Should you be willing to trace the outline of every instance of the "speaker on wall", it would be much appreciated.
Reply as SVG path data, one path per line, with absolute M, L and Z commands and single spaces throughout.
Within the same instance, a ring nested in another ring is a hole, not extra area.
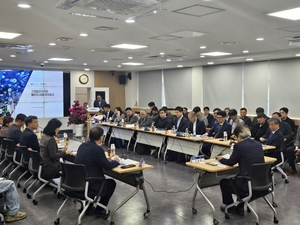
M 131 73 L 132 72 L 128 73 L 127 77 L 130 81 L 132 78 L 132 77 Z
M 119 84 L 126 84 L 126 75 L 119 75 Z

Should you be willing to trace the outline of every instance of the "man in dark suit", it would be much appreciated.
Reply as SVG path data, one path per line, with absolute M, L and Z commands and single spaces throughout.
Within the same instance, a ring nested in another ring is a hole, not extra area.
M 97 98 L 94 102 L 93 106 L 96 108 L 98 108 L 103 109 L 106 104 L 107 104 L 105 100 L 101 98 L 103 97 L 101 95 L 97 95 Z
M 278 112 L 274 112 L 272 115 L 272 117 L 278 118 L 280 121 L 279 128 L 281 131 L 284 137 L 284 144 L 287 146 L 292 142 L 294 137 L 290 126 L 289 124 L 281 121 L 281 114 Z
M 212 128 L 217 122 L 218 124 L 217 115 L 218 111 L 222 111 L 221 110 L 220 108 L 215 108 L 213 111 L 213 116 L 214 114 L 213 119 L 211 122 L 211 123 L 208 128 Z
M 204 107 L 204 116 L 207 118 L 208 122 L 208 126 L 206 127 L 211 127 L 211 124 L 214 118 L 210 113 L 210 111 L 209 107 L 205 106 L 207 107 Z
M 6 133 L 6 138 L 9 139 L 14 140 L 14 141 L 17 145 L 20 141 L 20 137 L 22 132 L 21 131 L 21 127 L 25 126 L 24 125 L 24 121 L 26 117 L 27 116 L 21 113 L 19 114 L 17 114 L 14 124 L 9 128 L 7 134 Z
M 102 113 L 103 117 L 104 118 L 101 120 L 106 121 L 108 122 L 110 117 L 112 117 L 114 113 L 115 112 L 111 111 L 111 108 L 109 104 L 105 104 L 104 107 L 104 109 Z
M 103 141 L 103 129 L 97 126 L 91 129 L 89 135 L 90 141 L 84 143 L 79 146 L 75 160 L 75 164 L 84 164 L 88 175 L 88 177 L 96 177 L 105 178 L 103 171 L 103 169 L 107 170 L 111 170 L 119 165 L 119 158 L 115 157 L 107 160 L 104 150 L 100 145 Z M 112 179 L 106 179 L 106 185 L 103 190 L 103 195 L 100 200 L 100 203 L 106 206 L 108 205 L 110 199 L 114 192 L 116 186 L 116 182 Z M 89 187 L 89 195 L 93 196 L 97 195 L 98 192 L 101 186 L 101 182 L 97 181 L 91 181 Z M 97 215 L 102 216 L 106 216 L 106 211 L 102 208 L 97 206 L 94 212 Z
M 34 150 L 40 152 L 40 148 L 37 136 L 34 132 L 34 130 L 38 129 L 39 124 L 38 123 L 38 118 L 35 116 L 29 116 L 25 118 L 25 121 L 26 129 L 21 133 L 20 140 L 19 142 L 21 146 L 25 146 L 29 149 Z
M 183 107 L 183 116 L 187 118 L 188 120 L 188 111 L 187 107 Z
M 177 131 L 178 132 L 185 132 L 186 128 L 188 127 L 189 121 L 186 117 L 183 116 L 183 108 L 179 106 L 178 105 L 175 109 L 176 118 L 174 120 L 173 125 Z
M 231 166 L 235 165 L 237 162 L 239 165 L 239 173 L 235 176 L 248 176 L 250 171 L 253 164 L 260 163 L 264 163 L 264 153 L 262 147 L 260 143 L 254 140 L 250 139 L 251 134 L 249 128 L 244 125 L 238 127 L 234 130 L 234 134 L 237 138 L 238 143 L 234 145 L 233 152 L 229 159 L 222 158 L 222 156 L 217 156 L 217 159 L 223 164 Z M 220 181 L 220 186 L 222 193 L 223 206 L 221 206 L 221 210 L 225 210 L 226 205 L 233 203 L 232 195 L 234 192 L 229 179 L 225 178 Z M 248 189 L 247 180 L 237 179 L 234 182 L 236 188 L 241 192 L 248 193 Z M 244 203 L 240 203 L 237 207 L 233 207 L 228 210 L 228 212 L 233 213 L 237 213 L 240 215 L 244 215 Z
M 172 123 L 171 119 L 168 118 L 166 112 L 167 111 L 163 108 L 162 107 L 159 111 L 159 115 L 156 120 L 154 124 L 155 127 L 159 129 L 165 129 L 170 130 L 172 127 Z
M 262 107 L 258 107 L 256 110 L 256 114 L 258 115 L 259 114 L 263 114 L 264 113 L 264 109 Z M 258 123 L 257 120 L 257 115 L 255 118 L 254 116 L 251 124 L 251 129 L 253 125 L 254 126 Z M 268 115 L 267 117 L 266 115 L 266 121 L 270 120 L 269 119 Z
M 280 110 L 281 117 L 281 121 L 284 122 L 288 123 L 290 126 L 294 135 L 295 132 L 295 124 L 294 120 L 290 119 L 288 116 L 289 109 L 285 107 L 282 107 Z
M 218 123 L 215 123 L 213 127 L 209 131 L 204 134 L 204 136 L 208 136 L 216 138 L 222 138 L 224 137 L 223 135 L 225 131 L 227 133 L 227 137 L 230 137 L 232 128 L 230 124 L 226 122 L 226 115 L 225 111 L 218 111 L 217 115 Z M 204 145 L 203 143 L 202 151 L 206 156 L 210 157 L 211 153 L 210 151 L 211 145 L 212 144 L 205 143 Z
M 245 115 L 247 115 L 247 109 L 245 108 L 241 108 L 240 111 L 240 120 L 241 118 L 244 122 L 246 126 L 247 125 L 250 129 L 251 123 L 251 119 Z
M 203 121 L 201 121 L 196 115 L 193 111 L 189 113 L 188 116 L 190 122 L 188 126 L 189 132 L 190 132 L 194 135 L 203 135 L 206 131 L 205 125 Z
M 264 114 L 259 114 L 258 113 L 257 118 L 258 123 L 254 126 L 252 126 L 251 131 L 251 137 L 258 141 L 259 141 L 260 137 L 264 136 L 268 130 L 269 128 L 269 126 L 266 120 L 266 115 Z

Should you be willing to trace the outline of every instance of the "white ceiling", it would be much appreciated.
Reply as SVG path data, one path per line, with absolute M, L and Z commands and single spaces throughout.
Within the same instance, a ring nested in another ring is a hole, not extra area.
M 83 70 L 85 68 L 96 70 L 136 71 L 169 68 L 174 68 L 180 64 L 186 67 L 205 65 L 211 61 L 218 64 L 245 62 L 246 58 L 252 58 L 256 61 L 285 58 L 294 58 L 296 54 L 300 54 L 300 48 L 295 46 L 289 46 L 287 38 L 300 36 L 300 21 L 294 21 L 267 16 L 266 13 L 274 12 L 291 8 L 300 7 L 299 0 L 175 0 L 167 0 L 162 3 L 162 7 L 167 10 L 150 16 L 139 18 L 132 24 L 125 23 L 126 18 L 142 14 L 159 6 L 148 7 L 138 13 L 127 15 L 114 15 L 107 12 L 92 10 L 81 7 L 76 7 L 66 10 L 56 8 L 57 0 L 0 0 L 0 31 L 23 33 L 22 35 L 12 40 L 0 39 L 0 43 L 23 44 L 34 44 L 34 52 L 10 58 L 10 54 L 15 54 L 16 50 L 6 49 L 0 49 L 0 68 L 40 68 L 40 63 L 52 57 L 59 57 L 74 58 L 72 62 L 49 62 L 43 69 Z M 105 52 L 89 51 L 93 49 L 100 48 L 109 49 L 111 45 L 122 44 L 120 43 L 142 44 L 150 47 L 138 50 L 122 50 L 114 52 Z M 181 38 L 169 41 L 153 39 L 155 37 L 174 33 L 181 31 L 193 31 L 209 34 L 199 37 Z M 107 17 L 116 17 L 120 20 L 110 20 L 98 18 L 88 18 L 70 15 L 71 12 L 78 12 Z M 229 56 L 200 58 L 199 54 L 212 51 L 229 52 L 233 54 Z M 147 57 L 158 55 L 161 51 L 167 55 L 182 56 L 167 63 L 165 59 L 147 59 Z M 116 67 L 122 63 L 132 61 L 146 64 L 143 66 L 128 66 Z M 59 37 L 68 37 L 77 39 L 71 42 L 58 42 L 54 40 Z M 100 26 L 119 28 L 112 31 L 101 31 L 93 29 Z M 16 6 L 20 3 L 27 3 L 31 5 L 31 9 L 22 9 Z M 221 45 L 220 42 L 238 42 L 238 45 Z M 88 33 L 89 37 L 80 37 L 79 33 Z M 293 32 L 283 31 L 287 27 L 292 27 Z M 192 16 L 187 14 L 208 14 L 203 16 Z M 58 44 L 53 47 L 49 46 L 50 41 Z M 264 41 L 255 41 L 259 37 L 264 37 Z M 249 54 L 244 54 L 242 50 L 249 50 Z M 203 45 L 208 47 L 205 49 L 199 49 Z M 62 46 L 70 47 L 67 51 Z M 109 63 L 103 63 L 106 59 Z M 87 62 L 87 66 L 82 65 Z M 133 59 L 129 60 L 130 55 Z

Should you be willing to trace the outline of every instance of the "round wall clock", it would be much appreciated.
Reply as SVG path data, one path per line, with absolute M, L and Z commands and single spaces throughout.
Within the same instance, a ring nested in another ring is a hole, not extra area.
M 89 80 L 89 78 L 87 74 L 83 74 L 79 76 L 79 82 L 82 84 L 87 84 Z

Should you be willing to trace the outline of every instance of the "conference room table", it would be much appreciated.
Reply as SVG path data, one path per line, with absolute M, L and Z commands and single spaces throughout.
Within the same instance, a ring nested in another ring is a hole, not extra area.
M 192 202 L 192 213 L 196 215 L 197 211 L 195 207 L 195 202 L 197 194 L 197 192 L 201 192 L 200 193 L 209 205 L 211 207 L 213 214 L 212 216 L 213 220 L 213 224 L 215 225 L 219 223 L 217 219 L 216 218 L 216 213 L 215 208 L 209 199 L 204 193 L 201 188 L 201 187 L 200 183 L 204 173 L 212 173 L 217 175 L 219 173 L 228 171 L 233 170 L 238 168 L 238 165 L 231 166 L 227 166 L 219 163 L 216 159 L 208 159 L 202 162 L 187 162 L 186 165 L 190 167 L 194 168 L 195 174 L 196 187 L 193 195 Z M 264 159 L 265 159 L 265 163 L 272 163 L 276 161 L 278 159 L 274 158 L 265 156 Z M 208 164 L 206 164 L 210 162 L 215 162 L 219 164 L 215 166 L 213 166 Z
M 130 164 L 135 164 L 135 166 L 130 168 L 123 169 L 119 166 L 114 168 L 110 171 L 103 169 L 104 174 L 120 181 L 134 187 L 136 189 L 123 200 L 112 210 L 111 215 L 111 225 L 114 225 L 114 219 L 116 211 L 122 207 L 126 203 L 137 194 L 139 190 L 143 191 L 144 196 L 146 203 L 147 208 L 145 214 L 144 212 L 144 217 L 147 218 L 150 212 L 150 205 L 148 197 L 144 183 L 144 178 L 143 171 L 149 169 L 154 168 L 154 166 L 148 164 L 144 164 L 144 165 L 140 167 L 138 162 L 133 160 L 129 160 Z M 76 153 L 78 148 L 81 143 L 76 141 L 70 140 L 68 149 L 72 151 L 72 155 L 66 155 L 63 160 L 73 163 L 75 162 Z M 107 155 L 107 151 L 105 154 Z

